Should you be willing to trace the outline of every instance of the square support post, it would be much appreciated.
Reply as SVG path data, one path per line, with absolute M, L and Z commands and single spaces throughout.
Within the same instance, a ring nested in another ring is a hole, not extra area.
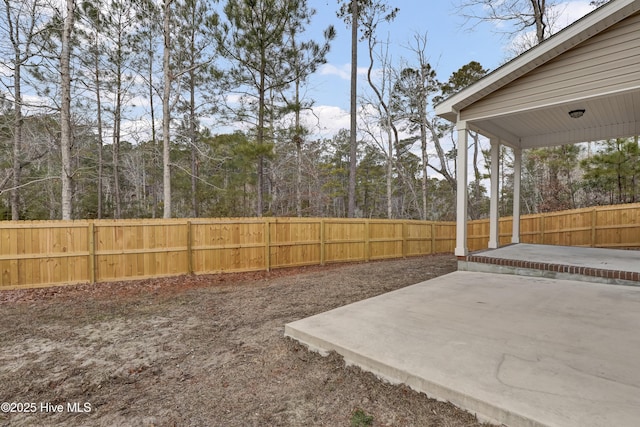
M 490 151 L 491 171 L 490 186 L 490 216 L 489 227 L 490 225 L 488 248 L 495 249 L 499 247 L 499 214 L 498 210 L 500 194 L 499 193 L 499 184 L 500 140 L 492 138 L 490 141 L 491 146 Z
M 514 148 L 514 161 L 513 206 L 513 213 L 512 236 L 511 243 L 520 243 L 520 200 L 521 176 L 522 150 L 519 148 Z
M 468 253 L 467 240 L 467 195 L 468 179 L 467 175 L 468 167 L 468 143 L 467 122 L 459 120 L 456 125 L 458 133 L 457 166 L 457 200 L 456 209 L 457 213 L 456 220 L 456 242 L 455 255 L 458 257 L 466 257 Z

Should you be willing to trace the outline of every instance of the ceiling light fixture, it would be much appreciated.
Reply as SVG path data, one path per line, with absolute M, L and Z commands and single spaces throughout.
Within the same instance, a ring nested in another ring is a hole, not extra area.
M 570 117 L 575 119 L 579 118 L 583 116 L 586 110 L 584 109 L 577 109 L 569 111 L 569 113 Z

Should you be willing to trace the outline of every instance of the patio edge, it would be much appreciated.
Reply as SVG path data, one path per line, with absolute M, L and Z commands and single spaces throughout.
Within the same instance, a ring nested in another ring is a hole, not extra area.
M 449 402 L 462 409 L 473 414 L 481 421 L 508 426 L 531 427 L 550 427 L 532 419 L 510 411 L 498 406 L 470 396 L 421 377 L 392 366 L 374 358 L 360 354 L 343 346 L 335 344 L 301 330 L 295 325 L 303 323 L 306 319 L 285 324 L 284 336 L 297 341 L 311 350 L 325 357 L 332 351 L 342 356 L 347 366 L 354 365 L 365 371 L 373 374 L 377 377 L 394 385 L 403 384 L 418 392 L 423 393 L 428 397 L 441 401 Z

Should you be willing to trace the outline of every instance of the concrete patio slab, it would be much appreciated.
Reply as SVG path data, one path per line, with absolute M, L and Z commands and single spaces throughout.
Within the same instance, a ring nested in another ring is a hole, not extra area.
M 556 426 L 560 427 L 613 426 L 638 426 L 640 418 L 640 288 L 519 276 L 460 271 L 285 325 L 285 334 L 320 352 L 335 351 L 342 355 L 347 363 L 355 364 L 392 382 L 401 382 L 432 397 L 449 401 L 485 419 L 511 426 Z

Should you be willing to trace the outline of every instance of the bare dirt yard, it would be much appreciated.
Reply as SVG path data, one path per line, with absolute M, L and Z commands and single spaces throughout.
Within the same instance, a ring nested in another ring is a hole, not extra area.
M 324 358 L 282 335 L 286 323 L 454 271 L 457 263 L 451 254 L 409 259 L 281 270 L 270 272 L 200 276 L 0 292 L 0 402 L 4 402 L 0 418 L 0 425 L 131 426 L 458 426 L 481 426 L 474 416 L 446 403 L 438 402 L 403 386 L 390 385 L 355 367 L 347 367 L 335 353 Z

